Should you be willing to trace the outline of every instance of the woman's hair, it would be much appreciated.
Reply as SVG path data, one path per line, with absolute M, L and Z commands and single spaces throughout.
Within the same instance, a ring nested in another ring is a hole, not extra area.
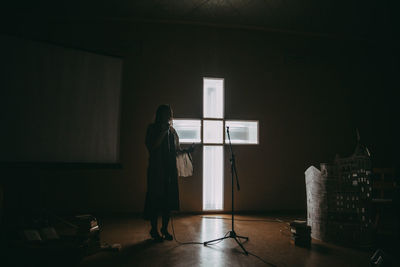
M 173 113 L 171 108 L 170 105 L 166 104 L 163 104 L 158 107 L 156 112 L 155 123 L 165 123 L 169 122 L 172 118 L 173 117 Z

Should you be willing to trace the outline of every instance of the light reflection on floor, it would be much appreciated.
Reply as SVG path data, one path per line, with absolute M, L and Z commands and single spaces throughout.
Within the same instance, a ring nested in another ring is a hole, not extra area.
M 121 243 L 122 249 L 119 253 L 111 252 L 99 253 L 85 259 L 80 266 L 90 267 L 105 266 L 159 266 L 190 267 L 205 266 L 209 267 L 230 266 L 235 267 L 246 266 L 263 267 L 268 265 L 255 256 L 246 256 L 238 245 L 232 238 L 226 239 L 218 244 L 205 246 L 201 244 L 182 245 L 173 241 L 169 242 L 155 243 L 149 239 L 150 224 L 139 218 L 114 218 L 103 221 L 103 227 L 101 233 L 101 241 L 110 244 Z M 278 266 L 325 266 L 329 267 L 344 266 L 369 266 L 369 260 L 371 256 L 369 251 L 361 251 L 313 240 L 311 249 L 296 246 L 290 242 L 291 238 L 287 223 L 299 216 L 288 217 L 283 221 L 277 221 L 275 217 L 260 215 L 262 216 L 238 216 L 234 223 L 237 234 L 250 237 L 250 241 L 245 243 L 246 250 L 256 255 L 262 259 Z M 187 215 L 177 216 L 174 221 L 176 238 L 182 242 L 201 242 L 208 241 L 223 237 L 231 228 L 231 216 L 225 214 L 213 215 Z
M 226 233 L 228 231 L 226 225 L 226 221 L 219 219 L 212 219 L 202 218 L 201 227 L 201 238 L 202 242 L 212 240 L 223 237 Z M 199 258 L 201 262 L 201 266 L 221 266 L 223 257 L 221 257 L 221 253 L 224 253 L 219 248 L 223 247 L 225 240 L 219 243 L 214 245 L 203 246 L 201 249 Z

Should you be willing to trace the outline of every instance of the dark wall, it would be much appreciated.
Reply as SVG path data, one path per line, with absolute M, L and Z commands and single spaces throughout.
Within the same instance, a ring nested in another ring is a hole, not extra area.
M 360 130 L 362 141 L 371 149 L 375 166 L 398 166 L 399 143 L 395 137 L 400 133 L 396 129 L 396 89 L 398 85 L 395 75 L 398 69 L 398 56 L 390 46 L 372 41 L 289 34 L 283 33 L 186 25 L 158 24 L 139 24 L 119 21 L 97 22 L 61 22 L 17 23 L 10 27 L 2 26 L 1 32 L 124 57 L 121 127 L 121 158 L 123 169 L 5 168 L 3 178 L 6 188 L 6 205 L 14 207 L 40 206 L 60 211 L 116 212 L 120 211 L 141 212 L 144 203 L 147 156 L 144 144 L 145 129 L 152 120 L 156 107 L 161 103 L 170 103 L 178 118 L 202 118 L 202 80 L 203 76 L 225 78 L 225 119 L 259 119 L 260 131 L 260 144 L 256 146 L 235 146 L 238 170 L 242 189 L 236 196 L 238 210 L 272 210 L 305 209 L 305 193 L 304 172 L 309 166 L 333 160 L 336 154 L 347 156 L 352 153 L 356 143 L 355 127 Z M 202 152 L 199 148 L 194 155 L 195 175 L 179 181 L 182 211 L 200 211 L 202 206 Z M 225 210 L 230 208 L 229 152 L 225 148 Z

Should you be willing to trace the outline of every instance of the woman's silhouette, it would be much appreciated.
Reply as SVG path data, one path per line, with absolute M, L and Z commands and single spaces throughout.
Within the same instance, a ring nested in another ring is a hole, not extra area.
M 178 174 L 176 164 L 176 157 L 178 153 L 192 152 L 193 146 L 188 150 L 181 150 L 179 142 L 179 138 L 175 130 L 172 126 L 173 111 L 169 105 L 160 105 L 157 110 L 154 123 L 150 124 L 147 129 L 146 138 L 145 143 L 149 153 L 149 163 L 147 173 L 147 190 L 145 203 L 144 218 L 151 221 L 151 229 L 150 234 L 153 239 L 157 241 L 168 240 L 174 239 L 167 230 L 170 217 L 170 210 L 179 210 Z M 157 228 L 158 214 L 162 215 L 161 237 Z

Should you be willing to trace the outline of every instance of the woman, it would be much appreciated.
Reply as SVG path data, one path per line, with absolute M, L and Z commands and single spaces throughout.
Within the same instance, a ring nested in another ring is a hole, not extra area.
M 168 231 L 168 226 L 171 210 L 179 210 L 178 174 L 176 164 L 176 154 L 193 151 L 193 146 L 188 150 L 181 150 L 179 143 L 179 138 L 175 130 L 172 126 L 172 121 L 173 115 L 172 110 L 169 105 L 160 105 L 156 112 L 155 122 L 149 125 L 147 130 L 145 143 L 149 153 L 149 163 L 147 173 L 147 190 L 145 203 L 144 218 L 151 221 L 151 228 L 150 235 L 155 241 L 170 240 L 174 239 Z M 161 212 L 162 218 L 161 237 L 158 231 L 157 226 L 158 216 Z

